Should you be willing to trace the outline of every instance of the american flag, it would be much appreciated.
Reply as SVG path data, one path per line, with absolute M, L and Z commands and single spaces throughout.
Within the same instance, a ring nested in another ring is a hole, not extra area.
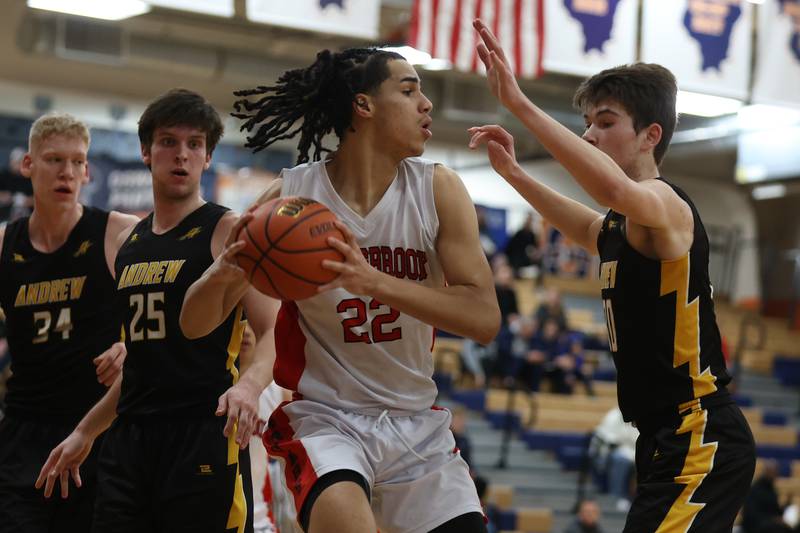
M 415 0 L 412 13 L 409 45 L 419 50 L 429 53 L 432 57 L 449 61 L 457 70 L 477 72 L 485 72 L 475 47 L 479 38 L 472 26 L 474 18 L 481 18 L 499 39 L 516 75 L 520 77 L 536 77 L 541 75 L 544 37 L 544 0 Z

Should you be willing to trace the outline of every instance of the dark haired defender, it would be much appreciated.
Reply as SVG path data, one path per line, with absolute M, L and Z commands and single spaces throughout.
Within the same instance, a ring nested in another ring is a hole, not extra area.
M 237 217 L 225 208 L 205 201 L 200 197 L 200 178 L 222 133 L 221 119 L 204 97 L 187 90 L 172 90 L 151 103 L 142 115 L 139 131 L 143 160 L 153 173 L 154 211 L 120 237 L 115 263 L 116 306 L 122 315 L 128 354 L 121 379 L 81 421 L 71 435 L 54 450 L 40 474 L 40 484 L 48 473 L 45 495 L 49 494 L 56 476 L 61 476 L 62 490 L 68 473 L 74 475 L 97 434 L 110 425 L 98 461 L 98 496 L 95 507 L 93 530 L 99 533 L 198 532 L 216 533 L 252 531 L 252 509 L 248 451 L 243 451 L 256 424 L 258 397 L 272 378 L 274 302 L 253 289 L 235 294 L 230 311 L 218 326 L 193 337 L 184 337 L 179 322 L 185 292 L 221 254 L 224 240 Z M 244 310 L 257 338 L 252 364 L 239 375 L 236 362 L 241 342 Z
M 476 489 L 450 431 L 450 413 L 433 406 L 437 393 L 432 374 L 431 346 L 434 326 L 487 343 L 498 332 L 499 312 L 489 268 L 479 243 L 475 210 L 459 178 L 447 168 L 419 158 L 430 135 L 432 103 L 424 96 L 417 73 L 401 56 L 378 49 L 350 49 L 339 53 L 321 51 L 312 65 L 285 73 L 274 86 L 241 92 L 236 112 L 252 135 L 247 146 L 257 149 L 299 134 L 299 166 L 286 170 L 259 202 L 279 196 L 304 196 L 323 202 L 338 216 L 346 241 L 328 240 L 345 256 L 344 262 L 324 261 L 322 265 L 341 275 L 310 299 L 283 303 L 276 326 L 275 382 L 294 392 L 294 401 L 283 403 L 272 415 L 263 440 L 271 456 L 278 458 L 302 528 L 312 532 L 480 532 L 486 530 Z M 182 322 L 187 332 L 203 331 L 220 323 L 228 295 L 247 286 L 246 278 L 217 282 L 219 262 L 187 293 Z M 332 131 L 339 137 L 339 146 L 323 160 L 322 137 Z M 220 315 L 199 310 L 195 303 L 204 302 Z M 230 251 L 238 250 L 242 242 L 231 244 Z M 481 313 L 462 312 L 480 307 Z
M 481 21 L 474 22 L 483 41 L 477 50 L 487 69 L 489 87 L 502 104 L 512 111 L 597 202 L 611 208 L 605 216 L 540 184 L 522 170 L 514 157 L 513 138 L 499 126 L 472 127 L 470 148 L 486 143 L 491 165 L 553 225 L 601 259 L 602 298 L 607 321 L 610 346 L 618 372 L 618 401 L 625 420 L 635 423 L 640 432 L 636 456 L 638 487 L 625 527 L 626 533 L 729 532 L 747 493 L 755 466 L 754 440 L 746 421 L 725 388 L 731 378 L 726 372 L 708 272 L 709 242 L 698 212 L 686 193 L 660 177 L 658 166 L 664 156 L 676 124 L 676 82 L 670 71 L 656 64 L 638 64 L 606 70 L 584 81 L 574 99 L 586 119 L 585 143 L 524 97 L 494 36 Z

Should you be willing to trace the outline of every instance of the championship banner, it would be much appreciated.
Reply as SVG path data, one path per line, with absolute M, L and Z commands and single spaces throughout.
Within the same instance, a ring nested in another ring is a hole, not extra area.
M 246 5 L 247 18 L 252 21 L 293 28 L 331 34 L 347 35 L 367 39 L 377 39 L 378 33 L 380 2 L 372 0 L 247 0 Z
M 592 75 L 604 69 L 634 62 L 636 58 L 638 24 L 637 20 L 638 0 L 545 0 L 545 21 L 546 32 L 543 63 L 545 71 L 550 71 L 582 76 Z
M 766 0 L 759 8 L 758 52 L 756 74 L 753 92 L 753 102 L 778 105 L 800 106 L 800 0 Z
M 750 72 L 751 52 L 752 4 L 746 0 L 643 0 L 642 46 L 642 61 L 660 64 L 668 68 L 675 74 L 680 88 L 685 90 L 740 99 L 747 98 Z

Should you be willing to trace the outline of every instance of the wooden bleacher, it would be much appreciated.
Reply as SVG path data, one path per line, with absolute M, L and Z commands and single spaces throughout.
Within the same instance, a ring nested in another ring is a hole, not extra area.
M 515 531 L 527 533 L 551 533 L 553 525 L 553 514 L 551 509 L 547 508 L 517 508 L 516 515 L 517 522 Z
M 497 509 L 503 511 L 511 509 L 513 502 L 513 487 L 509 485 L 495 484 L 490 484 L 487 488 L 486 498 L 486 503 L 493 506 Z

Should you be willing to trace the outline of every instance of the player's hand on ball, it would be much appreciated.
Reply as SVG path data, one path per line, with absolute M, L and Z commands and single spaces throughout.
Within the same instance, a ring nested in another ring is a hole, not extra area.
M 367 295 L 371 294 L 378 281 L 379 271 L 372 267 L 365 259 L 352 232 L 341 222 L 337 220 L 333 223 L 341 231 L 345 238 L 346 243 L 334 237 L 328 237 L 327 241 L 330 246 L 344 255 L 344 261 L 322 260 L 322 268 L 339 273 L 338 277 L 331 282 L 319 287 L 318 292 L 323 292 L 331 289 L 340 287 L 355 295 Z
M 222 253 L 217 257 L 208 272 L 208 276 L 214 281 L 226 284 L 245 281 L 245 272 L 238 264 L 236 260 L 236 254 L 245 247 L 245 241 L 239 239 L 241 230 L 253 219 L 252 211 L 250 209 L 238 219 L 231 229 L 226 239 Z
M 90 452 L 94 441 L 80 431 L 75 430 L 51 452 L 47 460 L 43 466 L 35 483 L 35 488 L 40 490 L 44 485 L 44 496 L 50 498 L 56 483 L 60 483 L 61 498 L 67 498 L 69 493 L 69 481 L 70 475 L 78 489 L 82 486 L 79 468 Z
M 215 415 L 220 416 L 227 416 L 227 421 L 223 431 L 224 437 L 230 437 L 232 433 L 236 432 L 235 440 L 241 449 L 245 449 L 258 424 L 258 405 L 259 397 L 262 391 L 258 386 L 245 378 L 242 378 L 219 398 L 219 403 Z
M 96 369 L 97 378 L 99 382 L 108 387 L 110 387 L 119 375 L 121 371 L 127 352 L 124 342 L 118 342 L 113 344 L 99 356 L 93 359 Z

